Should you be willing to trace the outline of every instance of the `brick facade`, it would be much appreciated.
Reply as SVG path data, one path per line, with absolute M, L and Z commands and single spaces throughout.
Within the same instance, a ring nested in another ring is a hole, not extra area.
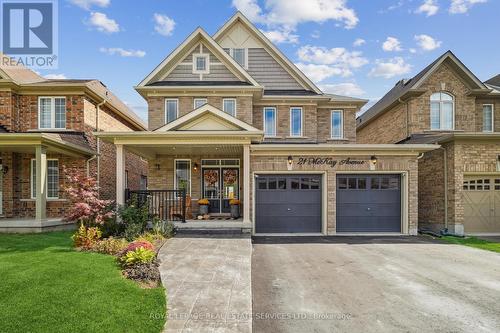
M 326 195 L 322 201 L 327 204 L 326 211 L 327 234 L 335 234 L 336 226 L 336 177 L 337 173 L 364 172 L 371 174 L 378 172 L 393 172 L 396 174 L 407 174 L 407 199 L 408 205 L 407 212 L 408 230 L 402 232 L 414 235 L 417 233 L 418 221 L 418 165 L 415 157 L 402 156 L 388 157 L 390 156 L 379 157 L 376 171 L 371 171 L 368 164 L 352 166 L 353 165 L 339 165 L 334 169 L 328 166 L 323 166 L 313 167 L 304 165 L 300 166 L 296 165 L 293 168 L 293 172 L 315 173 L 320 172 L 327 178 L 326 183 L 327 184 Z M 250 170 L 252 174 L 270 172 L 283 172 L 283 174 L 289 173 L 287 166 L 287 156 L 251 156 Z M 354 158 L 367 161 L 370 156 L 357 156 Z M 350 156 L 335 156 L 335 159 L 342 160 Z M 250 188 L 254 188 L 253 181 L 253 177 L 250 178 L 251 183 Z M 253 210 L 253 203 L 250 204 L 251 210 Z M 253 195 L 251 192 L 251 200 L 253 200 Z
M 115 148 L 113 144 L 97 140 L 93 134 L 97 127 L 96 108 L 97 103 L 84 95 L 68 95 L 56 94 L 66 98 L 66 132 L 73 133 L 82 133 L 89 145 L 99 156 L 89 162 L 89 174 L 96 178 L 99 163 L 99 175 L 100 194 L 102 198 L 114 200 L 116 195 L 115 176 L 116 165 Z M 4 175 L 2 184 L 3 194 L 3 217 L 35 217 L 35 200 L 31 198 L 31 159 L 35 158 L 34 154 L 15 152 L 1 152 L 1 165 L 8 170 Z M 9 92 L 0 92 L 0 125 L 8 131 L 17 133 L 38 131 L 38 95 L 20 95 Z M 47 154 L 47 158 L 55 158 L 59 160 L 59 199 L 47 199 L 47 217 L 59 217 L 64 215 L 69 204 L 64 195 L 63 191 L 66 181 L 63 169 L 65 167 L 87 175 L 87 160 L 83 158 L 70 157 L 62 155 Z M 99 131 L 130 131 L 138 129 L 133 125 L 106 106 L 101 106 L 99 114 Z M 128 171 L 130 188 L 139 189 L 141 176 L 147 176 L 147 162 L 134 154 L 126 153 L 126 167 Z

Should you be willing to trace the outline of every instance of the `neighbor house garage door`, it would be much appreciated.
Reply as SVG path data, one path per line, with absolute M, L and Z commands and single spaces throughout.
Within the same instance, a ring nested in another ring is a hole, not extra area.
M 255 233 L 319 233 L 322 231 L 321 224 L 322 190 L 321 175 L 257 175 L 255 179 Z
M 400 175 L 337 175 L 337 181 L 336 204 L 337 211 L 336 218 L 336 232 L 401 232 L 401 179 Z
M 467 233 L 500 233 L 500 177 L 466 177 L 464 181 L 463 188 L 464 214 L 464 231 Z

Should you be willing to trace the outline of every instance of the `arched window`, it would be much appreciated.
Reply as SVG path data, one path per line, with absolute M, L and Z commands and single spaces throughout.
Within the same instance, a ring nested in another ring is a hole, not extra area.
M 447 93 L 442 92 L 432 94 L 430 99 L 431 105 L 430 121 L 431 125 L 431 130 L 454 130 L 454 100 L 453 96 Z

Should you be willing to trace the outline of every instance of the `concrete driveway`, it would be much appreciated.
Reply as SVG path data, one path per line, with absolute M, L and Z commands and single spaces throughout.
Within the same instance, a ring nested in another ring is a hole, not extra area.
M 457 245 L 445 244 L 422 237 L 397 237 L 383 238 L 351 237 L 309 238 L 255 238 L 253 244 L 252 268 L 253 332 L 422 332 L 500 332 L 500 254 Z

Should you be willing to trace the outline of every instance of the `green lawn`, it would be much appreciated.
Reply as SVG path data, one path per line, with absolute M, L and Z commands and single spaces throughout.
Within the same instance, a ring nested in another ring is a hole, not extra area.
M 75 332 L 160 332 L 164 324 L 166 302 L 163 288 L 141 289 L 135 282 L 123 278 L 113 256 L 73 251 L 69 232 L 56 232 L 52 233 L 25 235 L 16 235 L 0 234 L 0 332 L 34 332 L 38 333 Z
M 470 237 L 462 238 L 450 236 L 446 236 L 441 238 L 442 239 L 450 243 L 463 245 L 477 248 L 496 252 L 500 252 L 500 243 L 479 239 L 475 237 Z

